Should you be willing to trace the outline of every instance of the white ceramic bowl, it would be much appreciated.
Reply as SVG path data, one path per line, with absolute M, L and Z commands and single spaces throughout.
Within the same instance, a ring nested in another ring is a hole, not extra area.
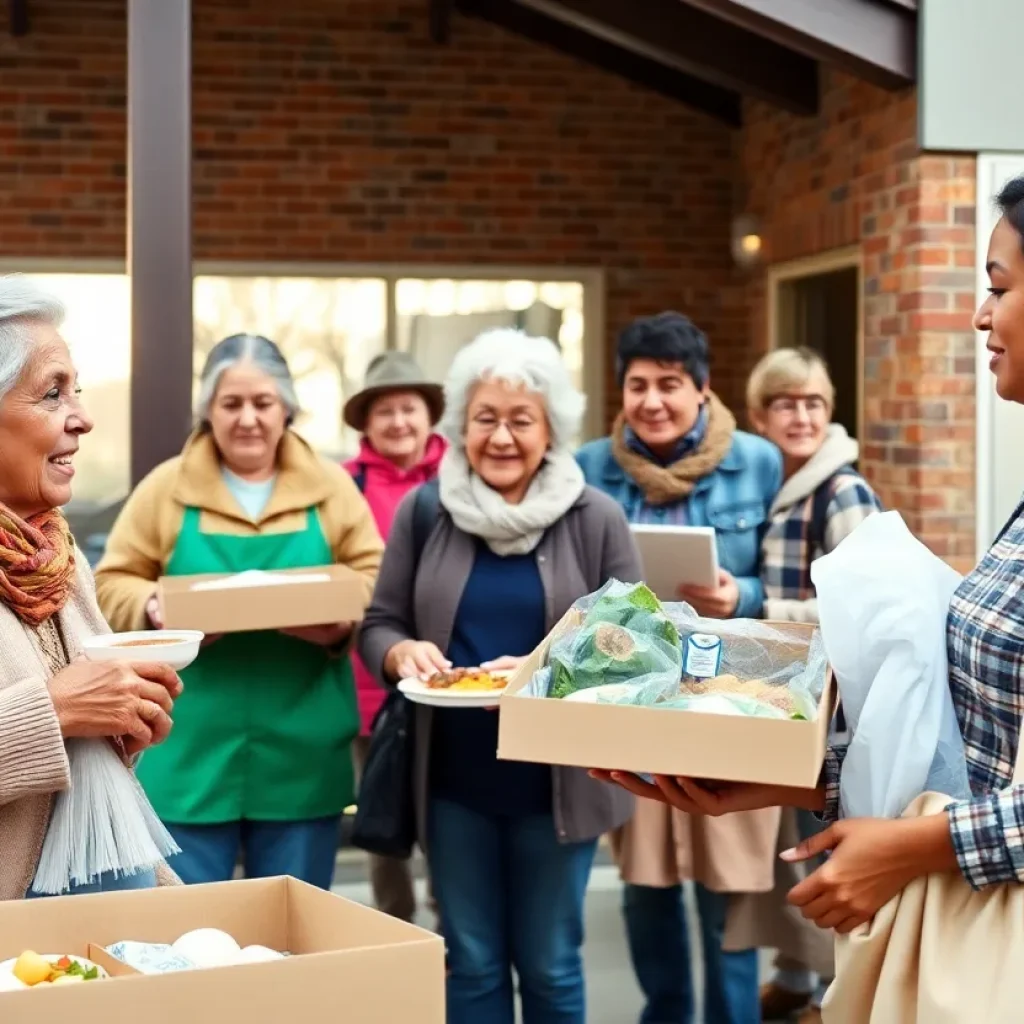
M 0 963 L 0 991 L 12 991 L 36 986 L 27 986 L 14 977 L 13 972 L 18 958 L 13 958 Z M 84 957 L 71 954 L 41 954 L 43 960 L 54 962 L 60 960 L 62 956 L 67 955 L 70 960 L 78 962 L 84 969 L 96 968 L 100 979 L 109 977 L 107 971 L 99 965 Z
M 149 630 L 97 636 L 84 640 L 82 645 L 85 656 L 92 661 L 117 661 L 156 662 L 166 664 L 178 672 L 193 663 L 198 655 L 204 635 L 201 631 L 177 630 Z

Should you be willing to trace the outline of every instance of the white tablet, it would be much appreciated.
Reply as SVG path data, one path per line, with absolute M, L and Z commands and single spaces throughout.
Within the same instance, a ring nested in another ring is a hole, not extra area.
M 683 584 L 710 587 L 717 586 L 719 567 L 714 529 L 710 527 L 676 526 L 633 524 L 631 528 L 637 541 L 644 565 L 646 583 L 662 601 L 679 601 L 678 588 Z

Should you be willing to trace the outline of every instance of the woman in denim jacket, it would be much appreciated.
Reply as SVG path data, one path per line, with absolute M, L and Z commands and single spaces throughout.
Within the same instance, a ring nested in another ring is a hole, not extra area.
M 715 588 L 681 587 L 679 594 L 703 615 L 724 618 L 760 617 L 765 595 L 760 578 L 760 549 L 771 503 L 781 484 L 781 459 L 777 448 L 760 438 L 737 430 L 733 415 L 709 388 L 708 340 L 685 316 L 671 312 L 635 321 L 619 338 L 616 375 L 622 391 L 623 409 L 609 437 L 585 445 L 576 456 L 588 482 L 618 500 L 632 523 L 707 526 L 715 528 L 721 574 Z M 716 819 L 685 815 L 653 801 L 640 800 L 635 817 L 612 837 L 625 885 L 624 910 L 631 955 L 647 1003 L 640 1024 L 691 1024 L 695 1016 L 689 945 L 681 882 L 695 881 L 705 969 L 705 1018 L 718 1024 L 756 1024 L 760 1021 L 757 950 L 725 951 L 723 935 L 730 893 L 769 891 L 772 887 L 774 850 L 780 812 L 771 810 Z

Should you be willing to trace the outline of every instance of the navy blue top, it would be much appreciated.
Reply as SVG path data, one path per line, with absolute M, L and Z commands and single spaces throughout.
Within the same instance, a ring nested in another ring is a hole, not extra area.
M 491 710 L 451 708 L 434 710 L 431 744 L 431 795 L 458 803 L 482 814 L 505 816 L 519 816 L 552 813 L 552 782 L 550 766 L 497 760 L 499 713 Z M 540 644 L 546 633 L 545 595 L 534 554 L 500 557 L 479 540 L 473 567 L 460 600 L 446 657 L 457 667 L 474 667 L 502 656 L 527 656 Z

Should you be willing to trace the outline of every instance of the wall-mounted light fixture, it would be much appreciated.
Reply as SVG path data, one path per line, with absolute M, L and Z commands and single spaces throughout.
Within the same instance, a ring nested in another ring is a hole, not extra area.
M 734 260 L 738 266 L 744 269 L 750 269 L 759 264 L 762 254 L 763 242 L 758 219 L 752 215 L 742 214 L 734 219 L 732 227 L 732 252 Z

